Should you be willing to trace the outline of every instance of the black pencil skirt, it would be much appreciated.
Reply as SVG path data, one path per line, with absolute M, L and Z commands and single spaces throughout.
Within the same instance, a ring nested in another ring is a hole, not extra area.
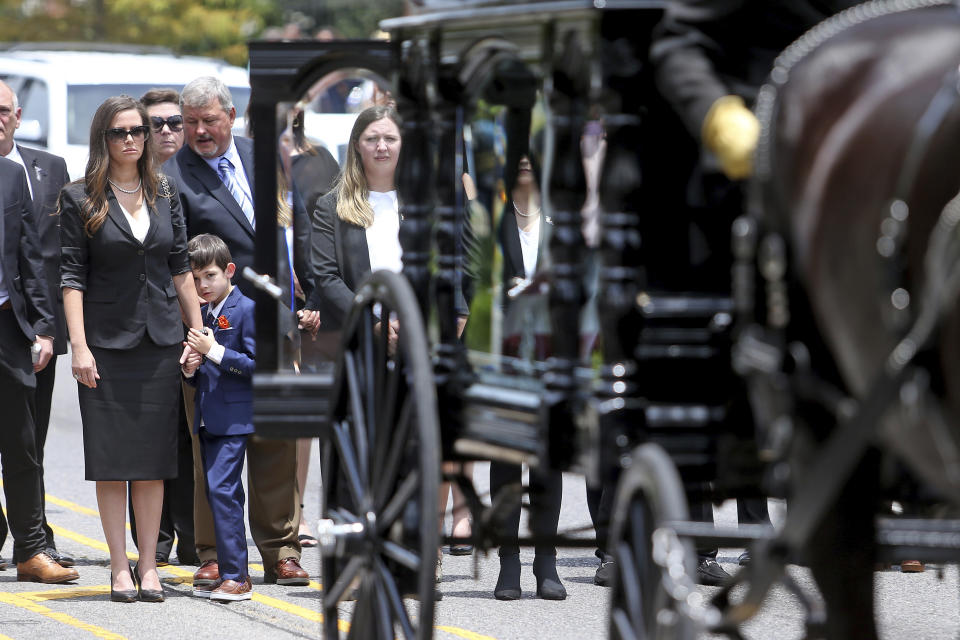
M 183 348 L 178 345 L 158 346 L 145 336 L 138 346 L 132 349 L 119 350 L 90 347 L 100 377 L 94 390 L 78 383 L 84 443 L 85 473 L 86 480 L 117 481 L 170 479 L 177 477 L 177 404 L 180 400 L 178 393 L 180 383 L 179 358 Z

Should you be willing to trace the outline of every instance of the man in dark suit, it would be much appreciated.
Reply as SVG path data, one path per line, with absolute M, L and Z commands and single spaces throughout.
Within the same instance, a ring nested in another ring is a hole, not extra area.
M 231 135 L 236 113 L 229 90 L 218 78 L 202 77 L 187 84 L 181 93 L 181 107 L 184 120 L 185 146 L 164 164 L 164 171 L 176 180 L 190 237 L 209 232 L 225 240 L 239 273 L 254 263 L 253 145 L 251 140 Z M 294 440 L 264 440 L 254 437 L 249 442 L 247 459 L 249 481 L 251 534 L 260 551 L 265 567 L 265 581 L 289 585 L 307 585 L 310 577 L 299 565 L 301 549 L 296 532 L 300 519 L 300 501 L 296 481 L 296 445 Z M 195 538 L 201 565 L 194 577 L 194 585 L 211 583 L 219 577 L 213 524 L 203 488 L 204 482 L 198 445 L 195 438 L 194 450 L 195 480 Z M 246 296 L 254 297 L 253 287 L 241 277 L 235 282 Z
M 0 406 L 4 406 L 4 426 L 0 431 L 0 453 L 9 526 L 14 539 L 14 553 L 19 581 L 58 583 L 78 579 L 78 571 L 62 567 L 45 552 L 47 543 L 43 528 L 43 504 L 41 472 L 37 459 L 34 418 L 36 401 L 36 372 L 45 368 L 53 354 L 55 324 L 43 271 L 27 182 L 22 168 L 12 161 L 0 158 L 0 205 L 4 211 L 0 230 Z M 3 124 L 5 136 L 10 115 L 5 113 Z
M 61 157 L 15 144 L 14 135 L 20 124 L 21 112 L 16 95 L 8 85 L 0 80 L 0 156 L 19 164 L 26 173 L 30 195 L 33 202 L 34 222 L 39 238 L 39 245 L 49 297 L 55 322 L 54 336 L 54 354 L 48 366 L 36 373 L 36 453 L 41 472 L 41 495 L 45 495 L 43 484 L 44 447 L 48 430 L 55 376 L 57 355 L 66 353 L 66 329 L 59 285 L 60 253 L 59 218 L 55 215 L 60 190 L 69 180 L 66 164 Z M 44 507 L 42 515 L 46 542 L 46 553 L 65 567 L 74 566 L 73 558 L 57 551 L 53 533 L 46 520 Z M 0 548 L 5 537 L 7 526 L 0 512 Z

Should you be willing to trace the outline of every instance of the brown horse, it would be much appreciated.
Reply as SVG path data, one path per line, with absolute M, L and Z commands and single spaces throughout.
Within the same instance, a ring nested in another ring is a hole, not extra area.
M 826 446 L 795 471 L 791 511 L 818 514 L 806 543 L 811 565 L 828 605 L 828 638 L 875 638 L 871 620 L 875 493 L 878 486 L 876 457 L 868 453 L 868 443 L 893 452 L 945 498 L 960 505 L 960 319 L 954 269 L 960 261 L 960 136 L 960 6 L 946 0 L 875 0 L 838 15 L 812 30 L 780 56 L 756 108 L 763 126 L 754 187 L 761 230 L 786 239 L 790 265 L 785 280 L 791 291 L 789 321 L 777 327 L 789 342 L 803 342 L 812 354 L 811 369 L 828 386 L 853 400 L 805 417 L 842 426 L 859 413 L 875 415 L 847 469 L 835 471 L 848 480 L 845 488 L 836 487 L 837 502 L 815 508 L 809 492 L 833 472 L 822 461 L 832 455 Z M 822 423 L 809 429 L 827 443 L 832 435 Z M 793 406 L 810 405 L 809 396 Z

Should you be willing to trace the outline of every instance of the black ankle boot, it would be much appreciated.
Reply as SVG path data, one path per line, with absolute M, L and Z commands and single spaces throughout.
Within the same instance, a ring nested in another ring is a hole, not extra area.
M 521 597 L 520 578 L 521 565 L 519 558 L 519 553 L 500 556 L 500 570 L 497 583 L 494 592 L 495 598 L 499 600 L 516 600 Z
M 556 555 L 551 555 L 547 556 L 539 555 L 535 557 L 533 564 L 533 572 L 536 578 L 537 584 L 537 594 L 539 598 L 550 600 L 564 600 L 567 596 L 565 588 L 561 582 L 556 569 Z

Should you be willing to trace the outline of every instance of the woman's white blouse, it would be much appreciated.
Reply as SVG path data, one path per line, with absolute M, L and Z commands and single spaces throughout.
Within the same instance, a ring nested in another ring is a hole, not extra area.
M 129 225 L 134 236 L 139 242 L 143 243 L 149 229 L 150 223 L 149 213 L 144 201 L 138 212 L 140 219 L 134 218 L 121 204 L 120 207 Z
M 379 269 L 387 269 L 398 273 L 402 271 L 402 251 L 399 239 L 399 226 L 400 222 L 398 204 L 397 192 L 393 190 L 388 192 L 369 192 L 368 200 L 374 210 L 374 220 L 372 225 L 365 230 L 371 271 L 375 271 Z
M 525 279 L 531 279 L 534 274 L 536 268 L 540 233 L 540 216 L 537 217 L 528 231 L 519 230 L 519 236 L 523 259 L 524 273 Z

